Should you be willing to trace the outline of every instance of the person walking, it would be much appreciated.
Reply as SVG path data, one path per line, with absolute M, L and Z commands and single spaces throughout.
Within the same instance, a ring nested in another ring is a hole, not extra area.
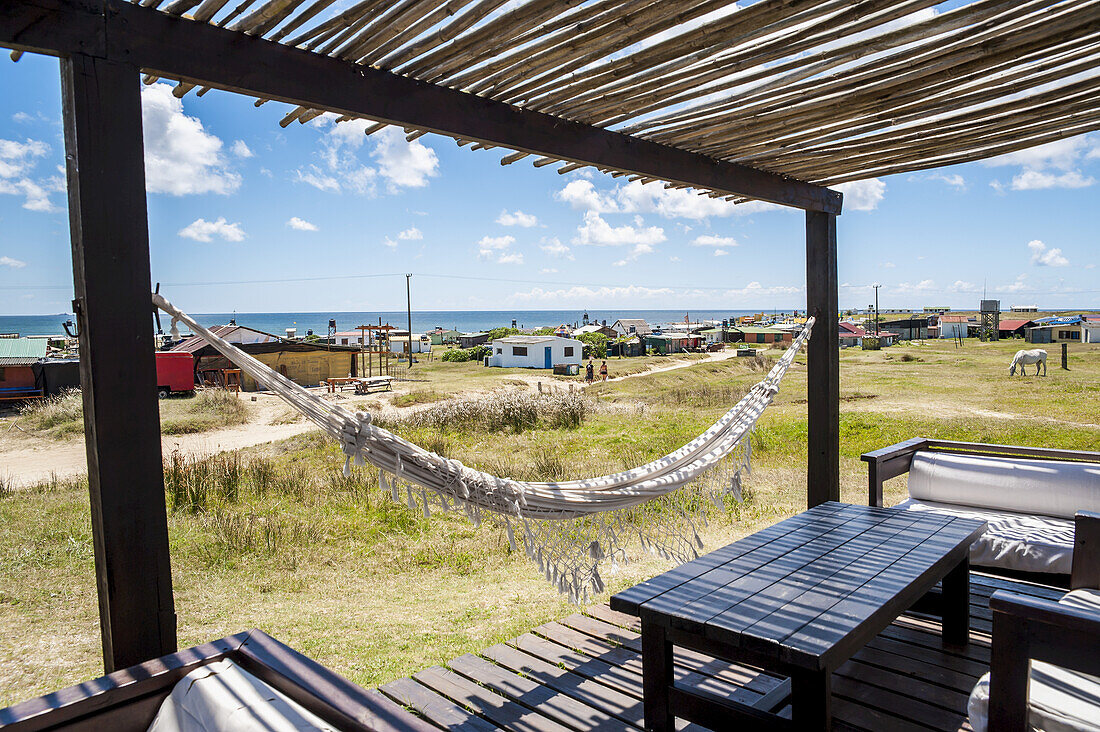
M 586 383 L 591 384 L 594 380 L 594 365 L 592 360 L 590 359 L 586 366 L 585 379 Z
M 600 366 L 599 372 L 602 381 L 606 382 L 608 378 L 608 369 L 607 364 L 605 359 Z

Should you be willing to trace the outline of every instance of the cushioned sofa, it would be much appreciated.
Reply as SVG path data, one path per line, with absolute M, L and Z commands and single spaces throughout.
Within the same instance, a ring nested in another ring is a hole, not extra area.
M 1083 511 L 1100 512 L 1100 453 L 941 441 L 918 438 L 862 455 L 869 468 L 869 505 L 883 506 L 882 489 L 884 481 L 908 472 L 908 498 L 895 508 L 977 518 L 987 521 L 986 532 L 972 545 L 970 561 L 975 568 L 1040 579 L 1049 583 L 1066 584 L 1073 567 L 1076 512 Z

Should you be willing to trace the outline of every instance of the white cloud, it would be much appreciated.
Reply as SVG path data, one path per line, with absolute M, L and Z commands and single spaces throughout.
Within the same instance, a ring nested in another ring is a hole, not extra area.
M 569 204 L 575 209 L 600 213 L 615 212 L 619 210 L 618 205 L 612 197 L 598 192 L 591 181 L 582 179 L 571 180 L 563 189 L 554 194 L 556 199 Z
M 438 175 L 438 159 L 434 150 L 417 140 L 407 142 L 404 134 L 399 128 L 388 127 L 374 134 L 377 144 L 371 155 L 378 163 L 380 175 L 388 181 L 389 189 L 393 192 L 405 187 L 418 188 L 427 186 L 429 178 Z
M 896 293 L 922 293 L 936 291 L 936 286 L 934 281 L 930 279 L 925 279 L 916 283 L 902 282 L 891 288 L 891 292 Z
M 317 231 L 318 227 L 312 223 L 298 217 L 292 217 L 286 222 L 286 226 L 299 231 Z
M 315 165 L 310 164 L 306 169 L 299 169 L 295 171 L 299 182 L 306 183 L 322 191 L 340 192 L 341 188 L 341 182 L 334 176 L 325 174 Z
M 555 268 L 542 268 L 541 270 L 540 268 L 540 273 L 545 274 L 553 274 L 558 272 L 559 271 Z
M 239 223 L 229 223 L 223 216 L 214 221 L 207 221 L 201 217 L 178 232 L 179 237 L 189 238 L 201 242 L 211 242 L 213 238 L 217 237 L 230 242 L 241 242 L 246 236 Z
M 876 209 L 879 203 L 883 200 L 886 188 L 886 184 L 877 177 L 865 180 L 855 181 L 838 185 L 833 187 L 844 194 L 843 206 L 845 210 L 868 211 Z
M 896 267 L 895 263 L 891 262 L 887 261 L 889 262 L 884 262 L 881 266 L 883 267 L 881 268 L 891 269 Z
M 515 238 L 509 234 L 504 236 L 496 237 L 485 236 L 480 239 L 477 244 L 479 250 L 500 250 L 508 248 L 515 242 Z
M 671 256 L 670 258 L 669 256 L 669 261 L 675 263 L 679 262 L 682 260 L 677 256 Z
M 237 191 L 241 182 L 240 175 L 228 169 L 221 151 L 223 144 L 219 138 L 205 131 L 199 118 L 184 115 L 182 101 L 171 94 L 171 86 L 165 83 L 158 83 L 142 88 L 142 111 L 145 154 L 146 184 L 149 192 L 176 195 L 215 193 L 224 195 Z
M 629 245 L 647 247 L 652 251 L 652 246 L 667 240 L 661 227 L 649 227 L 625 225 L 615 227 L 606 222 L 596 211 L 585 212 L 583 224 L 577 229 L 577 235 L 573 240 L 573 244 L 595 246 L 622 246 Z
M 398 239 L 407 241 L 418 240 L 423 240 L 423 235 L 421 231 L 415 227 L 411 227 L 398 233 Z
M 383 242 L 385 246 L 391 249 L 395 249 L 398 247 L 398 243 L 392 239 L 388 237 L 386 237 Z
M 574 286 L 567 288 L 548 290 L 538 287 L 526 292 L 517 292 L 505 299 L 508 304 L 558 304 L 565 305 L 580 304 L 586 306 L 610 304 L 612 305 L 641 300 L 664 302 L 675 294 L 671 288 L 652 288 L 639 286 L 601 287 Z
M 541 239 L 540 249 L 552 257 L 573 260 L 574 258 L 569 247 L 561 243 L 559 239 L 555 237 L 545 238 Z
M 789 295 L 802 293 L 805 288 L 790 286 L 776 286 L 764 287 L 759 281 L 752 281 L 743 288 L 737 289 L 731 289 L 724 292 L 723 296 L 729 298 L 738 298 L 753 297 L 758 298 L 766 296 L 779 295 Z
M 523 254 L 518 252 L 507 252 L 500 254 L 496 260 L 500 264 L 514 264 L 518 265 L 523 264 L 524 260 Z
M 20 269 L 26 267 L 26 262 L 6 256 L 0 256 L 0 265 L 14 269 Z
M 1084 176 L 1080 171 L 1074 170 L 1059 174 L 1035 170 L 1026 170 L 1013 177 L 1010 187 L 1014 190 L 1038 190 L 1054 188 L 1067 188 L 1071 189 L 1087 187 L 1092 185 L 1097 181 L 1091 176 Z
M 388 126 L 368 137 L 363 131 L 374 124 L 364 120 L 356 120 L 335 124 L 336 115 L 326 114 L 311 121 L 311 126 L 325 130 L 319 155 L 323 165 L 311 164 L 296 171 L 297 180 L 327 192 L 347 191 L 371 197 L 376 196 L 379 178 L 384 180 L 389 193 L 398 193 L 401 189 L 423 187 L 428 184 L 428 179 L 438 174 L 438 161 L 435 151 L 418 141 L 407 142 L 401 129 Z M 376 167 L 361 164 L 357 153 L 369 139 L 374 143 L 370 155 L 376 162 Z
M 233 144 L 231 148 L 232 153 L 239 158 L 246 159 L 254 157 L 254 154 L 243 140 L 238 139 Z
M 723 237 L 715 235 L 700 235 L 693 240 L 692 245 L 703 247 L 735 247 L 739 245 L 733 237 Z
M 0 178 L 15 178 L 23 175 L 30 171 L 37 163 L 37 159 L 45 156 L 51 147 L 42 141 L 27 139 L 23 143 L 13 140 L 0 139 Z
M 1039 266 L 1045 266 L 1060 267 L 1069 265 L 1069 260 L 1063 255 L 1061 248 L 1048 248 L 1045 243 L 1040 240 L 1032 240 L 1026 245 L 1032 254 L 1031 259 L 1031 264 Z
M 1083 174 L 1079 169 L 1080 162 L 1100 156 L 1100 138 L 1095 135 L 1081 135 L 997 157 L 982 163 L 989 167 L 1018 166 L 1023 169 L 1013 177 L 1008 187 L 1016 191 L 1060 188 L 1083 188 L 1095 184 L 1095 178 Z M 1006 186 L 997 179 L 989 184 L 999 193 L 1003 193 Z
M 714 256 L 725 256 L 729 253 L 726 249 L 717 248 L 713 251 Z
M 511 245 L 515 243 L 515 238 L 509 235 L 497 237 L 484 236 L 477 243 L 479 258 L 483 260 L 493 260 L 501 264 L 522 264 L 524 260 L 522 253 L 508 251 Z
M 24 199 L 23 208 L 34 211 L 49 212 L 57 210 L 50 201 L 49 195 L 53 192 L 61 192 L 65 190 L 65 179 L 59 175 L 33 180 L 30 175 L 39 162 L 50 150 L 49 145 L 40 141 L 27 139 L 23 142 L 0 139 L 0 194 L 13 195 L 22 195 Z
M 537 216 L 519 211 L 510 212 L 503 210 L 496 220 L 496 223 L 505 226 L 518 226 L 528 228 L 537 226 L 538 222 Z
M 955 174 L 933 173 L 928 176 L 928 179 L 942 182 L 951 187 L 959 191 L 963 191 L 967 190 L 967 184 L 963 176 L 959 174 Z

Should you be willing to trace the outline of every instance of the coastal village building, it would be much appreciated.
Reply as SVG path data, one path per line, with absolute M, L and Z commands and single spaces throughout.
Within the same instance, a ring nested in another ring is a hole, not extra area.
M 943 315 L 938 318 L 938 337 L 942 339 L 947 339 L 966 338 L 968 334 L 969 319 L 965 316 L 961 315 Z
M 508 367 L 550 369 L 557 365 L 568 364 L 575 364 L 579 366 L 582 362 L 583 343 L 575 339 L 552 336 L 518 335 L 497 339 L 492 342 L 489 365 L 495 367 Z
M 484 332 L 479 332 L 475 333 L 458 335 L 458 343 L 461 348 L 470 348 L 485 344 L 489 339 L 488 333 Z
M 643 319 L 619 319 L 611 326 L 614 331 L 621 336 L 636 335 L 640 335 L 645 336 L 652 332 L 651 326 Z
M 1026 338 L 1028 342 L 1039 344 L 1046 343 L 1100 343 L 1100 318 L 1081 316 L 1043 318 L 1036 321 L 1037 325 L 1026 330 Z
M 391 351 L 398 353 L 408 353 L 410 346 L 410 338 L 408 330 L 393 329 L 389 333 L 389 343 Z M 413 333 L 411 337 L 412 353 L 430 353 L 432 344 L 430 336 L 418 333 Z
M 1000 321 L 998 326 L 1000 338 L 1025 337 L 1028 328 L 1034 327 L 1035 322 L 1031 320 L 1021 319 L 1009 319 Z
M 604 335 L 610 339 L 618 337 L 619 333 L 612 327 L 595 323 L 591 323 L 580 327 L 574 330 L 572 334 L 574 338 L 589 333 L 596 333 Z
M 663 355 L 683 352 L 690 348 L 698 347 L 703 340 L 700 336 L 684 333 L 650 333 L 644 337 L 647 350 L 651 349 L 657 353 Z
M 210 328 L 214 334 L 234 344 L 284 376 L 303 386 L 314 386 L 326 379 L 356 376 L 356 358 L 359 353 L 359 346 L 284 340 L 271 334 L 242 326 L 231 325 Z M 170 351 L 190 353 L 194 359 L 195 374 L 237 368 L 203 338 L 196 336 L 185 339 L 172 347 Z M 250 377 L 245 374 L 241 376 L 241 390 L 256 391 L 261 387 Z
M 608 357 L 630 357 L 645 356 L 646 350 L 644 336 L 636 335 L 633 336 L 623 337 L 608 343 L 607 348 L 607 353 Z
M 864 328 L 854 323 L 843 321 L 839 323 L 839 345 L 844 348 L 853 347 L 861 347 L 863 339 L 867 334 Z
M 791 331 L 785 331 L 780 329 L 761 326 L 739 326 L 735 329 L 730 330 L 738 335 L 738 340 L 748 343 L 790 343 L 793 339 L 793 335 Z
M 432 345 L 457 344 L 462 332 L 455 330 L 449 330 L 438 327 L 428 333 Z
M 880 322 L 880 329 L 887 329 L 898 334 L 899 340 L 920 340 L 929 338 L 929 321 L 927 317 L 912 317 Z
M 34 368 L 35 364 L 47 355 L 47 339 L 15 338 L 2 338 L 0 342 L 0 402 L 42 396 L 44 390 L 36 382 Z

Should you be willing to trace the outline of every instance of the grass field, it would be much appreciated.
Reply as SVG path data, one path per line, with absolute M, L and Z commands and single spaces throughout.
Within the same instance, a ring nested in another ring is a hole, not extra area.
M 344 480 L 338 446 L 312 434 L 207 460 L 168 460 L 166 472 L 173 574 L 181 647 L 257 626 L 358 682 L 370 686 L 508 638 L 572 610 L 521 555 L 510 553 L 504 533 L 487 523 L 477 530 L 456 514 L 432 513 L 430 519 L 380 494 L 376 476 L 364 469 Z M 1100 346 L 1072 347 L 1069 372 L 1052 367 L 1047 377 L 1008 378 L 1007 365 L 1021 343 L 926 343 L 873 352 L 841 351 L 842 499 L 866 502 L 866 473 L 859 454 L 915 435 L 1100 451 Z M 698 434 L 761 377 L 778 350 L 761 360 L 734 359 L 593 385 L 579 425 L 547 416 L 499 430 L 474 419 L 463 425 L 400 417 L 392 425 L 405 437 L 471 465 L 520 479 L 592 476 L 640 463 L 674 449 Z M 86 487 L 78 481 L 54 481 L 29 490 L 0 490 L 0 706 L 99 675 L 101 665 Z M 743 507 L 713 518 L 704 536 L 710 549 L 803 509 L 805 500 L 806 360 L 800 356 L 753 436 L 754 467 Z M 419 410 L 453 410 L 448 396 L 472 390 L 534 390 L 521 379 L 531 373 L 436 361 L 415 366 L 411 403 Z M 641 557 L 607 579 L 612 592 L 668 567 L 667 562 Z M 904 478 L 888 484 L 887 501 L 896 502 L 904 492 Z

